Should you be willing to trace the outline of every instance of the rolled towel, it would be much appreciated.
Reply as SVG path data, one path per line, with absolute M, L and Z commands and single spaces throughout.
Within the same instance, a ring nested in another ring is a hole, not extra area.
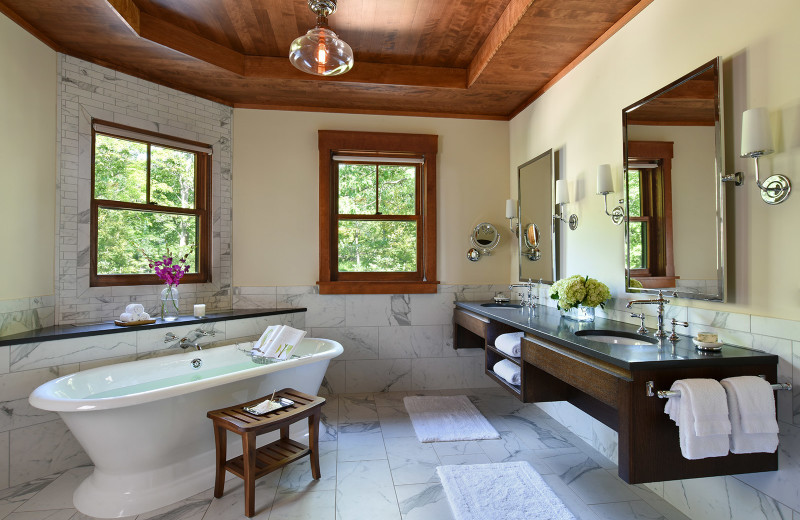
M 151 319 L 149 314 L 147 312 L 143 312 L 139 314 L 138 313 L 136 321 L 140 321 L 147 320 Z
M 521 339 L 525 333 L 519 332 L 517 333 L 508 333 L 497 336 L 495 343 L 495 347 L 502 352 L 513 357 L 521 357 Z
M 142 304 L 132 304 L 134 303 L 126 305 L 125 313 L 128 313 L 133 315 L 137 315 L 141 314 L 145 312 L 144 308 Z
M 521 380 L 520 367 L 511 361 L 506 359 L 504 359 L 495 364 L 493 368 L 494 372 L 500 377 L 509 383 L 515 385 L 520 385 Z
M 136 315 L 128 312 L 125 312 L 120 315 L 119 321 L 124 322 L 130 322 L 137 321 Z
M 682 455 L 687 459 L 693 460 L 727 455 L 729 450 L 729 437 L 731 426 L 728 415 L 726 394 L 720 383 L 712 379 L 687 379 L 675 381 L 670 389 L 680 391 L 680 397 L 670 397 L 664 411 L 677 423 L 679 430 L 679 439 Z
M 775 401 L 773 391 L 769 383 L 763 379 L 755 376 L 743 376 L 723 379 L 721 383 L 727 394 L 727 399 L 732 429 L 730 451 L 737 454 L 762 452 L 773 453 L 777 450 L 779 428 L 776 420 L 775 409 Z

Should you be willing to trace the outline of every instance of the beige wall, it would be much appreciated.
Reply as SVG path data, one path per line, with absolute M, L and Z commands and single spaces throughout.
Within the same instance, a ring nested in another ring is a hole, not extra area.
M 438 277 L 442 283 L 505 283 L 509 278 L 510 233 L 504 215 L 508 188 L 504 172 L 508 171 L 508 122 L 254 110 L 236 109 L 234 113 L 233 204 L 233 269 L 235 286 L 286 286 L 315 284 L 318 278 L 318 173 L 317 130 L 340 130 L 439 134 L 438 176 Z M 501 232 L 501 242 L 494 254 L 474 263 L 466 259 L 471 228 L 484 221 L 492 222 Z
M 679 304 L 794 319 L 800 316 L 800 280 L 796 268 L 800 245 L 793 235 L 793 227 L 800 218 L 800 198 L 794 193 L 785 204 L 772 207 L 763 203 L 753 183 L 752 160 L 733 159 L 738 147 L 741 112 L 750 107 L 767 106 L 771 112 L 777 152 L 762 161 L 763 171 L 783 171 L 800 187 L 800 69 L 796 65 L 800 49 L 800 7 L 796 0 L 778 0 L 760 4 L 756 14 L 750 0 L 662 0 L 653 3 L 555 86 L 511 122 L 510 185 L 515 192 L 516 166 L 551 147 L 564 151 L 562 175 L 567 177 L 573 202 L 565 208 L 581 217 L 579 229 L 565 232 L 565 274 L 586 273 L 605 281 L 617 295 L 623 291 L 623 231 L 604 215 L 602 197 L 595 195 L 595 175 L 597 164 L 611 163 L 616 175 L 615 184 L 620 191 L 622 160 L 621 109 L 718 55 L 723 56 L 726 79 L 727 152 L 729 172 L 745 170 L 747 183 L 733 192 L 728 211 L 735 216 L 730 229 L 733 294 L 727 305 L 680 300 Z
M 0 300 L 54 294 L 55 192 L 57 90 L 56 53 L 4 16 L 0 15 L 0 123 L 0 156 L 3 162 L 0 172 L 0 245 Z

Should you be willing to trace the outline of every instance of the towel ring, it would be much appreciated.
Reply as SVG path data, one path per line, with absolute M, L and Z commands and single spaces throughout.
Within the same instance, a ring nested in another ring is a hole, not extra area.
M 646 381 L 646 396 L 650 397 L 655 396 L 659 398 L 663 398 L 680 397 L 681 393 L 678 391 L 668 390 L 654 391 L 654 381 Z M 772 390 L 792 390 L 792 383 L 786 382 L 787 383 L 770 384 Z M 758 376 L 763 378 L 765 376 Z

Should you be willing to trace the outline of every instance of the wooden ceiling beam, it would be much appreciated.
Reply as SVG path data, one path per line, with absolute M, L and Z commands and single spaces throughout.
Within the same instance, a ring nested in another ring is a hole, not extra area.
M 135 34 L 140 35 L 140 10 L 133 0 L 106 0 L 108 3 L 119 17 Z
M 390 85 L 426 87 L 457 89 L 466 89 L 466 69 L 373 63 L 356 61 L 353 69 L 343 75 L 326 77 L 311 75 L 300 71 L 293 66 L 287 58 L 279 57 L 266 57 L 246 56 L 245 61 L 245 76 L 255 78 L 322 81 L 363 84 Z
M 511 0 L 495 25 L 469 64 L 467 76 L 467 87 L 472 86 L 486 68 L 493 57 L 509 36 L 532 4 L 535 0 Z

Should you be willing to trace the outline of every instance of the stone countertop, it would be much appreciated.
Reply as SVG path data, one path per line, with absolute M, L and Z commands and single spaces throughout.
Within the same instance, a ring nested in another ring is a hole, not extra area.
M 305 312 L 307 308 L 280 308 L 276 309 L 248 309 L 212 312 L 201 318 L 186 315 L 180 316 L 174 321 L 165 321 L 159 318 L 152 324 L 132 326 L 118 326 L 111 321 L 94 324 L 74 325 L 59 325 L 11 335 L 0 336 L 0 347 L 7 345 L 18 344 L 34 343 L 97 335 L 131 332 L 139 331 L 144 329 L 170 327 L 186 325 L 201 325 L 205 323 L 251 318 L 255 317 Z
M 558 309 L 538 305 L 531 313 L 531 308 L 493 307 L 483 307 L 481 302 L 456 302 L 456 307 L 494 320 L 533 334 L 552 342 L 631 371 L 658 368 L 670 368 L 694 366 L 767 364 L 778 364 L 778 356 L 761 351 L 724 344 L 720 352 L 704 352 L 696 349 L 690 336 L 680 335 L 680 340 L 674 344 L 665 338 L 656 345 L 637 346 L 616 345 L 593 341 L 588 337 L 576 336 L 575 332 L 581 330 L 609 330 L 635 333 L 638 326 L 597 317 L 594 322 L 579 322 L 562 318 Z

